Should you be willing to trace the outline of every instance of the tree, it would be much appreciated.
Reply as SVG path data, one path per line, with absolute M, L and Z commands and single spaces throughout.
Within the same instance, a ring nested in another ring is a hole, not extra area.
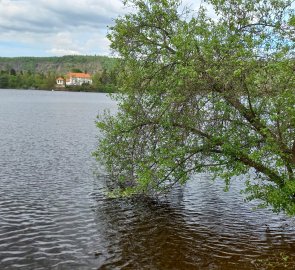
M 44 77 L 44 89 L 53 89 L 56 83 L 56 79 L 57 75 L 54 73 L 49 72 L 46 75 L 45 79 Z
M 183 10 L 179 0 L 131 0 L 124 3 L 133 5 L 136 12 L 117 19 L 109 35 L 111 46 L 120 56 L 122 64 L 119 80 L 121 94 L 117 96 L 119 112 L 114 116 L 108 114 L 100 115 L 97 124 L 103 135 L 99 142 L 98 150 L 94 154 L 99 160 L 103 161 L 113 181 L 120 188 L 113 191 L 123 195 L 140 194 L 152 195 L 169 190 L 176 184 L 186 182 L 192 173 L 210 172 L 213 177 L 224 178 L 227 188 L 233 176 L 244 174 L 248 199 L 259 199 L 263 206 L 272 206 L 274 211 L 284 211 L 291 215 L 295 215 L 295 114 L 294 41 L 294 12 L 289 1 L 275 0 L 271 1 L 257 0 L 211 0 L 205 1 L 214 7 L 217 18 L 211 20 L 203 6 L 196 14 L 185 7 Z
M 94 88 L 99 90 L 103 88 L 103 86 L 101 78 L 102 76 L 101 77 L 102 73 L 101 72 L 97 72 L 92 75 L 93 86 Z
M 83 73 L 80 69 L 76 68 L 72 68 L 71 71 L 71 72 L 78 73 Z
M 8 88 L 9 84 L 9 78 L 7 74 L 1 74 L 0 77 L 0 88 Z
M 16 76 L 16 72 L 15 69 L 11 68 L 9 73 L 11 74 L 9 75 Z

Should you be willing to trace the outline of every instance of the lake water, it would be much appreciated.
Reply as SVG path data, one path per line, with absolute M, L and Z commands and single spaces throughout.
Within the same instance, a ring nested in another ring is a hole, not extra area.
M 239 191 L 243 178 L 235 180 L 230 191 L 224 193 L 222 181 L 213 183 L 207 175 L 196 175 L 183 189 L 179 188 L 165 199 L 158 201 L 147 201 L 143 202 L 107 199 L 104 195 L 106 175 L 91 156 L 96 147 L 98 132 L 94 124 L 97 113 L 107 109 L 115 110 L 116 104 L 103 94 L 35 91 L 0 90 L 0 269 L 176 269 L 256 269 L 258 259 L 268 260 L 279 257 L 282 252 L 290 257 L 295 256 L 295 220 L 264 210 L 252 211 L 254 204 L 244 203 Z

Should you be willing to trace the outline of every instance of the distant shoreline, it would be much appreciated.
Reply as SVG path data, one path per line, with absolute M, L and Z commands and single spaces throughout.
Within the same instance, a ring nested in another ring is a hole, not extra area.
M 10 90 L 16 91 L 14 90 L 21 91 L 38 91 L 55 92 L 68 92 L 79 93 L 77 92 L 84 93 L 95 93 L 110 94 L 114 94 L 114 92 L 106 92 L 94 91 L 90 91 L 84 90 L 86 91 L 76 90 L 71 90 L 61 89 L 63 90 L 57 89 L 26 89 L 18 89 L 4 88 L 0 88 L 0 91 L 5 90 L 11 91 Z

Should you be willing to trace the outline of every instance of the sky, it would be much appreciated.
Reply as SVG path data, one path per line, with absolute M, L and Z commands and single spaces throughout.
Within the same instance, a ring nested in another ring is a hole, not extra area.
M 0 0 L 0 57 L 30 56 L 42 56 L 83 55 L 110 55 L 109 42 L 106 36 L 109 26 L 114 25 L 114 19 L 120 15 L 124 15 L 128 10 L 123 5 L 121 0 Z M 185 0 L 186 3 L 195 7 L 199 6 L 201 0 Z

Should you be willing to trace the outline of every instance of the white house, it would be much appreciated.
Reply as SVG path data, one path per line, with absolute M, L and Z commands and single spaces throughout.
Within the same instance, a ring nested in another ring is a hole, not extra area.
M 88 84 L 92 84 L 92 80 L 90 74 L 84 73 L 68 73 L 66 77 L 66 85 L 77 85 Z
M 65 82 L 64 78 L 60 77 L 59 76 L 56 80 L 56 83 L 57 87 L 64 87 L 65 86 Z

